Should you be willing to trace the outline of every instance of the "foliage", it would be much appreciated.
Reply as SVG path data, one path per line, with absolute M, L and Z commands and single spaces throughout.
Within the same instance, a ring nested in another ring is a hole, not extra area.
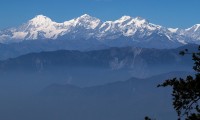
M 147 116 L 146 115 L 145 120 L 153 120 Z
M 184 118 L 187 120 L 200 120 L 200 109 L 199 105 L 200 101 L 200 45 L 197 53 L 189 53 L 187 49 L 183 51 L 180 52 L 181 55 L 192 54 L 193 59 L 194 63 L 193 69 L 194 69 L 196 73 L 194 77 L 192 76 L 187 76 L 186 79 L 179 78 L 174 78 L 166 81 L 160 85 L 157 86 L 160 87 L 164 87 L 171 86 L 173 89 L 172 93 L 173 101 L 173 106 L 177 113 L 179 118 L 177 119 L 180 120 L 182 119 L 180 118 Z

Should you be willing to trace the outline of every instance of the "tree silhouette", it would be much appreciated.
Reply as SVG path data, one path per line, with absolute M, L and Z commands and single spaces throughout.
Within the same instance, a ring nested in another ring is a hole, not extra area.
M 147 116 L 146 115 L 145 120 L 153 120 Z
M 200 109 L 199 105 L 200 101 L 200 47 L 199 45 L 198 52 L 194 53 L 189 53 L 187 49 L 185 50 L 180 52 L 181 55 L 192 54 L 192 56 L 194 63 L 193 69 L 194 69 L 196 73 L 195 76 L 187 76 L 186 79 L 180 78 L 175 78 L 167 80 L 163 83 L 157 86 L 160 87 L 167 87 L 169 86 L 173 88 L 172 94 L 173 100 L 173 106 L 176 111 L 178 115 L 178 120 L 181 120 L 181 118 L 188 120 L 200 120 Z

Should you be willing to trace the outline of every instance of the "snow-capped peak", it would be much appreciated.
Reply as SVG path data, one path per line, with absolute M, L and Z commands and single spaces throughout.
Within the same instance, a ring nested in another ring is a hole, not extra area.
M 195 33 L 199 28 L 200 30 L 200 24 L 197 24 L 185 30 L 188 31 L 193 30 Z
M 179 28 L 168 28 L 169 31 L 173 33 L 176 33 L 177 32 Z
M 147 20 L 140 17 L 132 18 L 134 17 L 126 16 L 122 16 L 121 18 L 115 21 L 115 23 L 122 23 L 126 22 L 126 23 L 130 22 L 132 25 L 134 23 L 136 25 L 140 25 L 145 23 L 149 23 L 148 22 Z
M 40 20 L 52 20 L 50 18 L 41 14 L 42 15 L 38 15 L 36 16 L 32 19 L 30 20 L 33 21 L 37 20 L 35 21 Z
M 72 20 L 74 22 L 74 26 L 82 26 L 86 28 L 87 29 L 94 29 L 101 23 L 100 19 L 93 17 L 87 14 L 85 14 L 77 18 Z
M 200 32 L 200 24 L 196 24 L 195 26 L 194 24 L 194 32 Z
M 139 17 L 137 17 L 134 19 L 140 21 L 144 21 L 149 22 L 147 20 L 143 18 L 138 16 Z
M 87 14 L 85 14 L 79 17 L 80 18 L 93 18 L 93 17 Z
M 88 22 L 97 21 L 101 21 L 99 19 L 91 16 L 87 14 L 85 14 L 77 18 L 76 19 L 77 22 Z
M 195 41 L 199 41 L 200 39 L 200 24 L 197 24 L 187 29 L 180 34 L 182 34 L 187 36 L 191 38 Z
M 147 20 L 140 17 L 136 17 L 136 18 L 132 20 L 135 22 L 135 25 L 140 27 L 141 26 L 145 24 L 149 24 L 149 22 Z
M 131 19 L 133 18 L 129 16 L 123 16 L 117 21 L 121 22 L 119 21 L 123 22 Z
M 65 30 L 65 28 L 61 25 L 64 23 L 57 23 L 53 21 L 49 18 L 43 15 L 37 15 L 37 16 L 30 20 L 25 24 L 19 27 L 13 34 L 12 38 L 15 39 L 23 38 L 29 40 L 42 39 L 56 39 L 58 35 L 59 34 Z
M 45 24 L 49 24 L 53 22 L 51 19 L 43 15 L 37 15 L 37 16 L 30 20 L 29 23 L 36 26 L 40 26 Z

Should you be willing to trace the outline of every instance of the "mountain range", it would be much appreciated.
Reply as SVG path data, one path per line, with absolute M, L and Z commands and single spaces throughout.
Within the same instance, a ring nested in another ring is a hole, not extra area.
M 187 71 L 191 72 L 193 63 L 191 55 L 182 56 L 178 54 L 181 50 L 188 49 L 192 52 L 197 51 L 198 47 L 197 45 L 187 45 L 174 49 L 157 49 L 129 47 L 125 47 L 119 48 L 115 47 L 102 50 L 87 51 L 67 50 L 52 51 L 36 53 L 31 53 L 14 58 L 5 60 L 0 62 L 0 79 L 7 81 L 11 81 L 16 82 L 14 78 L 18 78 L 21 81 L 28 82 L 29 84 L 33 81 L 32 85 L 37 83 L 46 85 L 47 84 L 56 82 L 57 83 L 68 83 L 73 84 L 79 86 L 90 86 L 97 85 L 119 81 L 128 79 L 132 77 L 141 78 L 146 78 L 155 75 L 177 71 Z
M 135 46 L 153 48 L 172 48 L 176 47 L 190 43 L 194 43 L 199 44 L 200 38 L 200 24 L 197 24 L 187 29 L 172 28 L 168 28 L 158 25 L 150 23 L 149 21 L 140 17 L 135 17 L 135 18 L 128 16 L 124 16 L 117 20 L 113 21 L 106 21 L 104 22 L 99 19 L 86 14 L 79 17 L 62 23 L 58 23 L 43 15 L 39 15 L 20 26 L 15 28 L 11 28 L 0 31 L 0 43 L 7 43 L 20 42 L 30 40 L 65 40 L 65 41 L 78 40 L 87 41 L 93 40 L 102 44 L 102 45 L 116 47 L 127 46 L 131 46 L 129 45 Z M 76 44 L 80 43 L 77 41 Z
M 11 85 L 10 89 L 18 91 L 26 85 L 30 85 L 19 94 L 15 93 L 10 99 L 6 99 L 6 97 L 1 97 L 1 105 L 0 110 L 1 114 L 0 118 L 4 120 L 42 120 L 46 119 L 51 120 L 67 120 L 65 119 L 74 120 L 79 120 L 83 119 L 92 120 L 120 120 L 124 119 L 129 120 L 143 120 L 146 115 L 152 116 L 154 118 L 163 120 L 176 119 L 176 114 L 172 107 L 170 89 L 164 88 L 157 88 L 156 86 L 164 81 L 164 80 L 175 77 L 183 77 L 191 73 L 183 72 L 175 72 L 171 73 L 163 74 L 144 79 L 130 78 L 123 81 L 119 81 L 107 84 L 94 86 L 90 87 L 79 87 L 69 84 L 59 84 L 57 83 L 51 84 L 43 88 L 36 94 L 30 94 L 30 92 L 27 92 L 30 88 L 31 83 L 27 84 L 29 82 L 20 82 L 21 78 L 12 84 L 18 83 L 22 84 L 15 90 L 16 85 Z M 9 96 L 8 87 L 4 90 L 5 84 L 0 84 L 0 92 L 7 93 L 6 96 Z M 40 85 L 41 80 L 35 85 Z M 28 94 L 28 96 L 24 96 L 24 92 L 25 93 Z M 30 79 L 25 80 L 30 82 Z
M 167 79 L 175 77 L 183 77 L 196 74 L 192 71 L 193 62 L 191 53 L 184 56 L 179 55 L 180 51 L 188 49 L 189 53 L 197 52 L 200 39 L 200 24 L 197 24 L 188 29 L 168 28 L 151 23 L 147 20 L 140 17 L 135 18 L 128 16 L 124 16 L 117 20 L 104 22 L 97 18 L 86 14 L 76 18 L 62 23 L 58 23 L 43 15 L 39 15 L 19 27 L 6 29 L 0 31 L 0 96 L 1 100 L 0 105 L 0 119 L 5 120 L 78 120 L 82 119 L 91 120 L 133 120 L 142 120 L 147 114 L 155 118 L 164 120 L 175 119 L 176 115 L 171 105 L 171 89 L 166 89 L 156 88 L 157 85 Z

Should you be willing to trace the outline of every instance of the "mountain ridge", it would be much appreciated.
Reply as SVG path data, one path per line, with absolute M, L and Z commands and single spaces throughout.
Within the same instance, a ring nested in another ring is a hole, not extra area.
M 8 74 L 17 71 L 21 74 L 27 73 L 42 74 L 42 73 L 47 74 L 50 76 L 52 75 L 56 77 L 55 73 L 58 73 L 60 78 L 61 76 L 65 76 L 61 79 L 65 79 L 73 76 L 74 82 L 77 82 L 81 79 L 79 78 L 82 74 L 84 76 L 80 78 L 89 76 L 89 77 L 93 76 L 98 76 L 99 81 L 103 82 L 107 80 L 109 81 L 111 77 L 115 77 L 114 81 L 121 77 L 127 77 L 134 76 L 140 78 L 142 78 L 162 73 L 173 71 L 191 71 L 192 69 L 191 67 L 193 63 L 189 55 L 183 57 L 179 55 L 180 50 L 189 49 L 191 53 L 197 51 L 199 45 L 187 45 L 182 47 L 174 49 L 153 49 L 130 47 L 126 47 L 120 48 L 114 47 L 102 50 L 87 51 L 63 50 L 56 51 L 35 53 L 31 53 L 14 58 L 5 60 L 0 62 L 0 72 L 3 74 Z M 91 78 L 87 78 L 89 79 L 89 84 L 97 84 Z M 81 75 L 76 77 L 77 72 Z M 81 82 L 80 84 L 82 85 L 86 83 Z M 105 78 L 106 74 L 108 79 Z M 116 79 L 116 74 L 118 77 Z M 100 75 L 103 74 L 103 76 Z
M 68 21 L 64 21 L 63 23 L 58 23 L 43 15 L 38 15 L 21 26 L 0 31 L 0 42 L 5 43 L 20 42 L 26 40 L 51 39 L 53 40 L 62 39 L 68 40 L 69 39 L 82 39 L 86 40 L 91 39 L 95 39 L 101 42 L 106 43 L 110 41 L 117 41 L 120 37 L 124 37 L 130 41 L 135 43 L 133 44 L 139 43 L 144 44 L 142 43 L 148 42 L 146 43 L 157 41 L 155 42 L 166 44 L 173 43 L 178 45 L 175 46 L 180 46 L 189 43 L 199 43 L 200 37 L 200 27 L 198 27 L 199 23 L 187 29 L 178 29 L 168 28 L 158 25 L 151 23 L 147 20 L 140 17 L 123 16 L 117 20 L 111 21 L 101 21 L 100 19 L 91 16 L 87 14 L 81 16 Z

